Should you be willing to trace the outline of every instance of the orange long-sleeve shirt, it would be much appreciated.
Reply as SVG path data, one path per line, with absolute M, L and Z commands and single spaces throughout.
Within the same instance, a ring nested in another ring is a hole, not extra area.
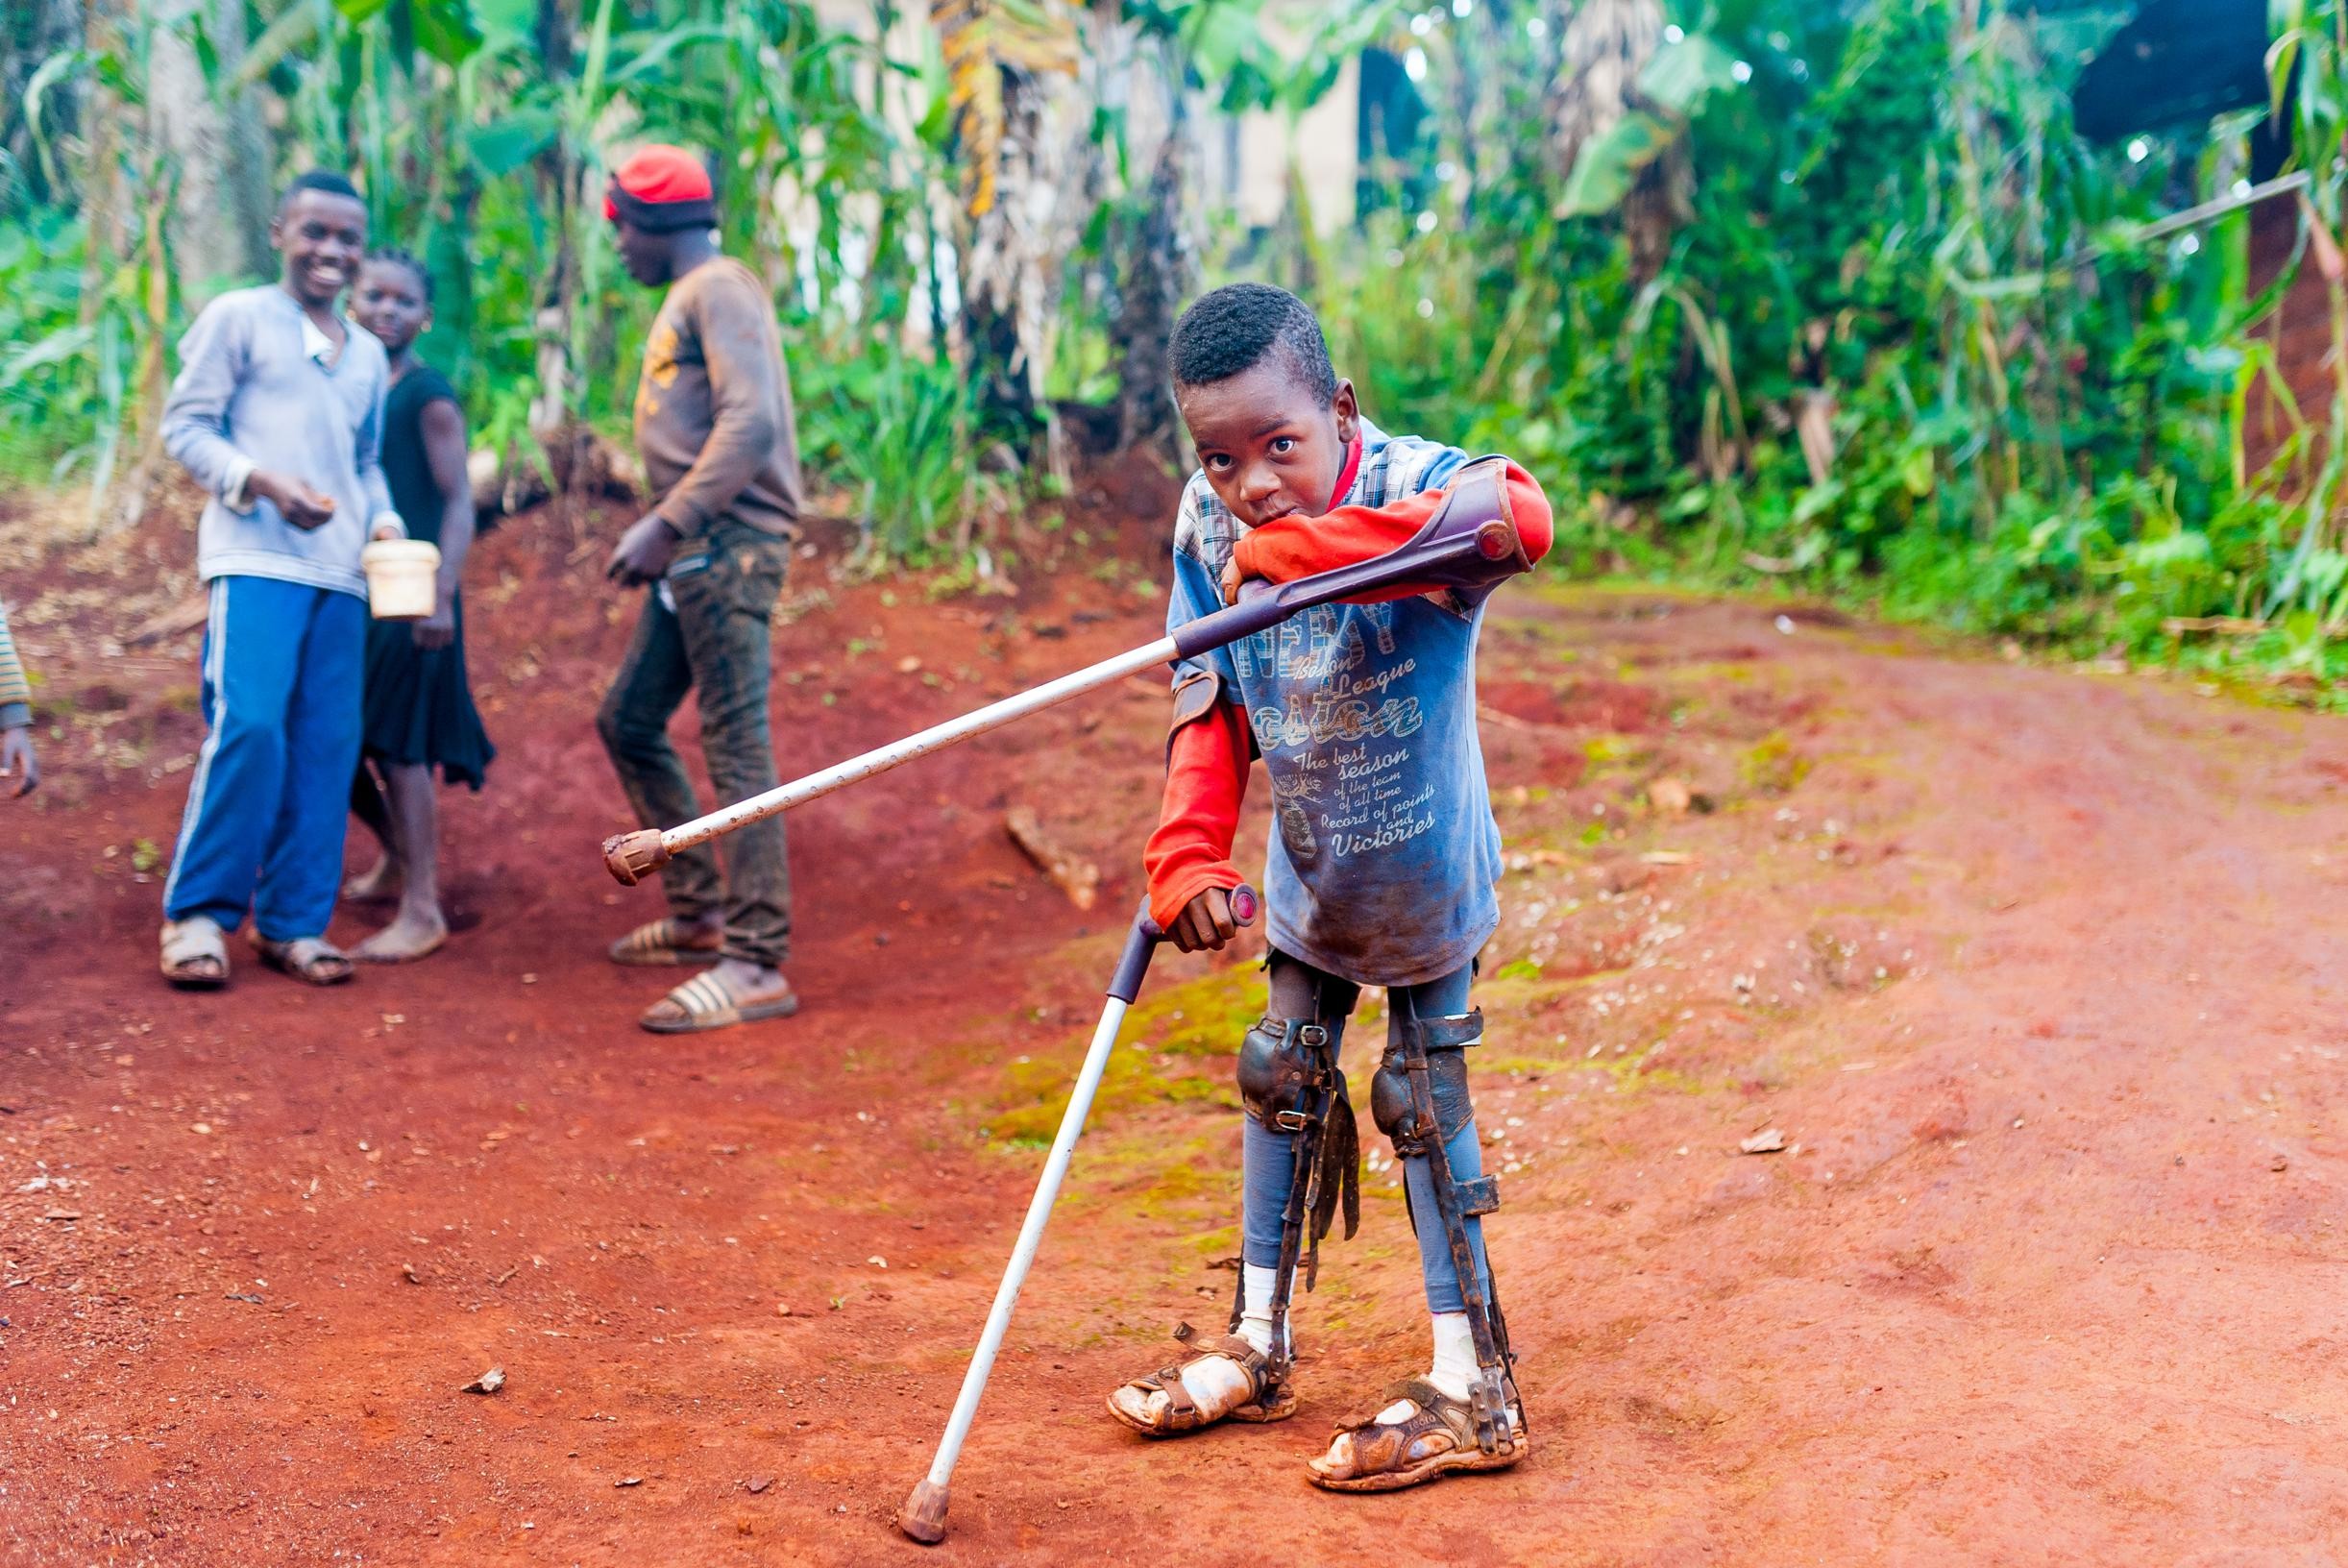
M 1230 858 L 1252 757 L 1245 709 L 1226 699 L 1207 719 L 1183 725 L 1172 736 L 1161 820 L 1143 851 L 1152 918 L 1168 926 L 1195 897 L 1211 888 L 1232 889 L 1243 880 Z M 1232 555 L 1241 574 L 1282 583 L 1383 555 L 1415 536 L 1440 507 L 1448 491 L 1434 488 L 1383 506 L 1345 506 L 1313 518 L 1286 517 L 1241 534 Z M 1505 473 L 1505 500 L 1529 558 L 1537 564 L 1553 543 L 1553 518 L 1547 498 L 1530 475 L 1512 462 Z M 1357 603 L 1407 599 L 1429 591 L 1429 585 L 1404 585 L 1358 596 Z M 1348 476 L 1359 456 L 1349 453 Z

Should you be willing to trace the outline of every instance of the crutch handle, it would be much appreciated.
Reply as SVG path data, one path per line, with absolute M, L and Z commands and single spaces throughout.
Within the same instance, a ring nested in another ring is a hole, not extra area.
M 1165 931 L 1151 919 L 1146 898 L 1138 914 L 1106 994 L 1130 1005 L 1137 996 L 1156 946 L 1167 939 Z M 1241 883 L 1228 894 L 1234 919 L 1240 927 L 1253 925 L 1260 911 L 1260 898 L 1252 887 Z

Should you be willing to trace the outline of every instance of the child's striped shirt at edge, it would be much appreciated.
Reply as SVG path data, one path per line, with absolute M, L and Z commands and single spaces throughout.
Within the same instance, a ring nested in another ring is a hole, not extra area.
M 0 730 L 30 724 L 32 696 L 29 682 L 16 652 L 9 627 L 4 604 L 0 606 Z

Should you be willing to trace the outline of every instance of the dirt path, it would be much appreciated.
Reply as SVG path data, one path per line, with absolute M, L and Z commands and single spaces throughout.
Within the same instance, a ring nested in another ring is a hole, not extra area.
M 1137 1017 L 957 1481 L 948 1561 L 1195 1562 L 2331 1562 L 2348 1547 L 2341 1122 L 2348 730 L 2143 679 L 2010 667 L 1812 618 L 1637 596 L 1514 593 L 1486 639 L 1486 736 L 1513 866 L 1481 999 L 1494 1019 L 1477 1093 L 1508 1200 L 1493 1233 L 1539 1444 L 1520 1472 L 1394 1499 L 1329 1499 L 1300 1478 L 1330 1419 L 1423 1355 L 1407 1232 L 1386 1171 L 1370 1174 L 1363 1237 L 1333 1250 L 1304 1316 L 1303 1413 L 1295 1423 L 1145 1447 L 1099 1415 L 1102 1389 L 1155 1360 L 1176 1316 L 1211 1321 L 1229 1288 L 1237 1134 L 1225 1059 L 1253 1005 L 1247 967 L 1167 964 Z M 599 944 L 653 903 L 610 890 L 593 852 L 617 805 L 586 715 L 624 630 L 594 599 L 559 611 L 563 566 L 501 534 L 473 622 L 501 760 L 485 795 L 451 802 L 461 939 L 431 964 L 318 994 L 251 972 L 225 997 L 174 998 L 149 979 L 156 868 L 183 799 L 190 657 L 46 659 L 75 703 L 40 810 L 0 813 L 0 1562 L 861 1563 L 918 1558 L 888 1522 L 934 1443 L 1094 1007 L 1153 798 L 1162 698 L 1140 682 L 794 818 L 806 1012 L 786 1026 L 662 1043 L 629 1026 L 654 980 L 602 964 Z M 1113 618 L 1080 622 L 1075 600 L 974 608 L 836 588 L 782 633 L 787 749 L 815 764 L 1147 633 L 1152 605 L 1113 583 Z M 1041 883 L 1000 831 L 1020 803 L 1112 873 L 1088 917 Z M 457 1390 L 492 1363 L 510 1380 L 489 1398 Z M 1769 1126 L 1789 1148 L 1744 1157 L 1737 1140 Z

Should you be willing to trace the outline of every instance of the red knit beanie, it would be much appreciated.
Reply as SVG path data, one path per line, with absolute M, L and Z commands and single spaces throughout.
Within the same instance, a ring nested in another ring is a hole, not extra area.
M 708 172 L 697 158 L 675 145 L 652 144 L 638 150 L 620 165 L 606 185 L 604 211 L 607 221 L 624 220 L 647 233 L 668 233 L 693 228 L 708 228 L 715 224 L 714 192 Z

